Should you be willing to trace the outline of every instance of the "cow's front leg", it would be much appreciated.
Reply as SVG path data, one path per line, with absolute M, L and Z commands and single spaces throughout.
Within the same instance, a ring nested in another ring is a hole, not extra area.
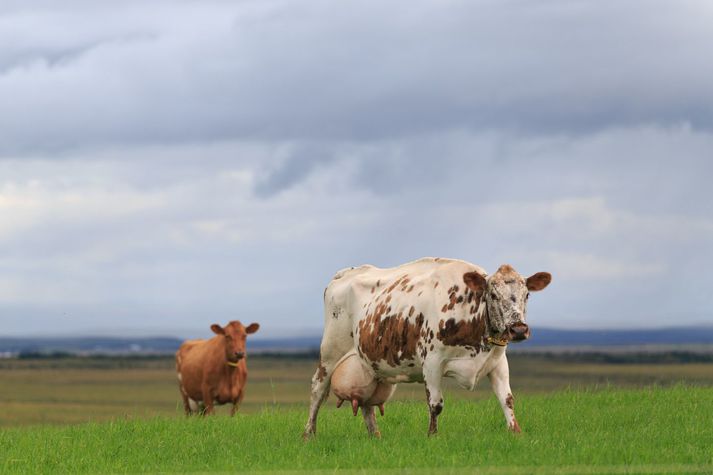
M 426 389 L 426 394 L 427 402 L 429 407 L 430 419 L 428 434 L 430 436 L 436 434 L 438 430 L 438 417 L 443 409 L 443 400 L 441 387 L 442 383 L 442 372 L 440 362 L 434 361 L 433 362 L 424 364 L 424 378 Z
M 213 392 L 210 386 L 206 384 L 202 389 L 202 393 L 204 408 L 203 412 L 202 410 L 203 415 L 208 415 L 214 413 L 214 397 Z
M 235 415 L 238 411 L 240 405 L 243 399 L 244 394 L 243 390 L 240 390 L 240 391 L 237 398 L 232 402 L 232 405 L 230 415 L 231 417 Z
M 509 369 L 507 359 L 504 354 L 499 363 L 488 376 L 490 380 L 494 392 L 499 401 L 505 417 L 509 430 L 520 434 L 521 430 L 514 414 L 514 399 L 509 382 Z

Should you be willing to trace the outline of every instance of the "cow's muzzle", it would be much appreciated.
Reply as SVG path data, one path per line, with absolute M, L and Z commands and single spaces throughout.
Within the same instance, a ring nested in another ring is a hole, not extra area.
M 528 325 L 523 322 L 518 322 L 511 325 L 507 328 L 507 335 L 509 340 L 514 341 L 522 341 L 530 337 L 530 330 Z
M 235 360 L 238 361 L 244 358 L 245 357 L 245 353 L 243 352 L 235 352 L 234 355 Z

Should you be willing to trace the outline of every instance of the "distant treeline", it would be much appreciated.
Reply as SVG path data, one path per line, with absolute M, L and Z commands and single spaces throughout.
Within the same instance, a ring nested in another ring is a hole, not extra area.
M 508 354 L 508 358 L 514 363 L 521 359 L 535 359 L 568 363 L 640 364 L 713 363 L 713 352 L 674 350 L 675 351 L 643 352 L 572 351 L 552 351 L 528 352 L 520 351 Z M 34 362 L 41 367 L 111 368 L 169 367 L 174 365 L 173 356 L 164 354 L 144 355 L 114 355 L 104 354 L 78 355 L 66 352 L 23 352 L 15 358 L 0 359 L 0 368 L 14 360 L 26 367 L 34 367 Z M 287 353 L 273 352 L 253 354 L 249 359 L 258 360 L 299 360 L 316 361 L 319 357 L 318 350 Z
M 517 352 L 538 349 L 544 351 L 556 347 L 568 352 L 578 352 L 577 348 L 594 347 L 594 352 L 600 347 L 617 347 L 621 348 L 656 345 L 661 346 L 707 345 L 713 347 L 713 327 L 696 328 L 690 327 L 644 330 L 565 330 L 534 327 L 531 338 L 517 347 Z M 86 354 L 173 354 L 181 343 L 181 339 L 169 337 L 149 337 L 141 338 L 119 337 L 97 337 L 20 338 L 0 337 L 0 357 L 21 354 L 52 354 L 59 358 L 59 353 Z M 248 340 L 248 353 L 276 354 L 287 353 L 293 357 L 297 354 L 311 354 L 320 347 L 321 335 L 290 338 L 263 339 L 257 338 Z M 607 351 L 603 351 L 607 359 L 613 356 Z M 690 355 L 691 361 L 702 356 Z
M 670 351 L 650 352 L 630 352 L 626 353 L 620 352 L 594 351 L 540 352 L 519 352 L 512 354 L 508 354 L 508 358 L 514 360 L 521 358 L 538 358 L 563 362 L 582 363 L 634 364 L 665 364 L 688 363 L 708 363 L 713 362 L 713 352 L 701 352 L 681 350 L 674 350 Z

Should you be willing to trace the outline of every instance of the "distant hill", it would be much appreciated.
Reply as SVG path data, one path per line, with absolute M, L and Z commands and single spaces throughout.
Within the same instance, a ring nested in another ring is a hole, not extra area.
M 513 347 L 522 351 L 539 348 L 613 347 L 669 345 L 713 345 L 713 327 L 705 328 L 681 328 L 645 330 L 569 330 L 542 328 L 532 328 L 532 339 Z M 116 337 L 36 338 L 20 338 L 0 337 L 0 356 L 9 356 L 32 353 L 108 354 L 167 354 L 175 352 L 182 340 L 170 337 L 128 338 Z M 259 353 L 289 353 L 317 351 L 322 337 L 317 335 L 309 337 L 264 339 L 248 339 L 248 351 Z
M 713 326 L 701 328 L 686 327 L 643 330 L 568 330 L 544 328 L 533 328 L 530 339 L 522 345 L 523 347 L 582 346 L 630 346 L 653 345 L 708 345 L 713 344 Z
M 38 354 L 59 353 L 82 354 L 167 354 L 175 352 L 183 340 L 171 337 L 126 338 L 122 337 L 90 337 L 24 338 L 0 337 L 0 356 L 13 356 L 19 354 Z M 303 352 L 318 349 L 320 344 L 320 336 L 289 339 L 260 339 L 248 340 L 248 351 L 261 352 Z

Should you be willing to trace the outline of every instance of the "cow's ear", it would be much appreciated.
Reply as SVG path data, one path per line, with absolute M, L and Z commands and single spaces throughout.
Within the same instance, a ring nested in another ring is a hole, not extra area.
M 463 280 L 466 285 L 470 289 L 475 292 L 480 292 L 484 290 L 486 286 L 486 278 L 477 272 L 468 272 L 463 275 Z
M 257 323 L 251 323 L 245 330 L 247 334 L 250 334 L 254 333 L 259 329 L 260 325 Z
M 526 283 L 528 290 L 533 291 L 538 291 L 542 290 L 547 287 L 550 283 L 552 278 L 551 274 L 546 272 L 539 272 L 527 278 Z
M 216 324 L 212 324 L 211 327 L 210 327 L 213 332 L 219 335 L 225 335 L 225 331 L 220 325 Z

